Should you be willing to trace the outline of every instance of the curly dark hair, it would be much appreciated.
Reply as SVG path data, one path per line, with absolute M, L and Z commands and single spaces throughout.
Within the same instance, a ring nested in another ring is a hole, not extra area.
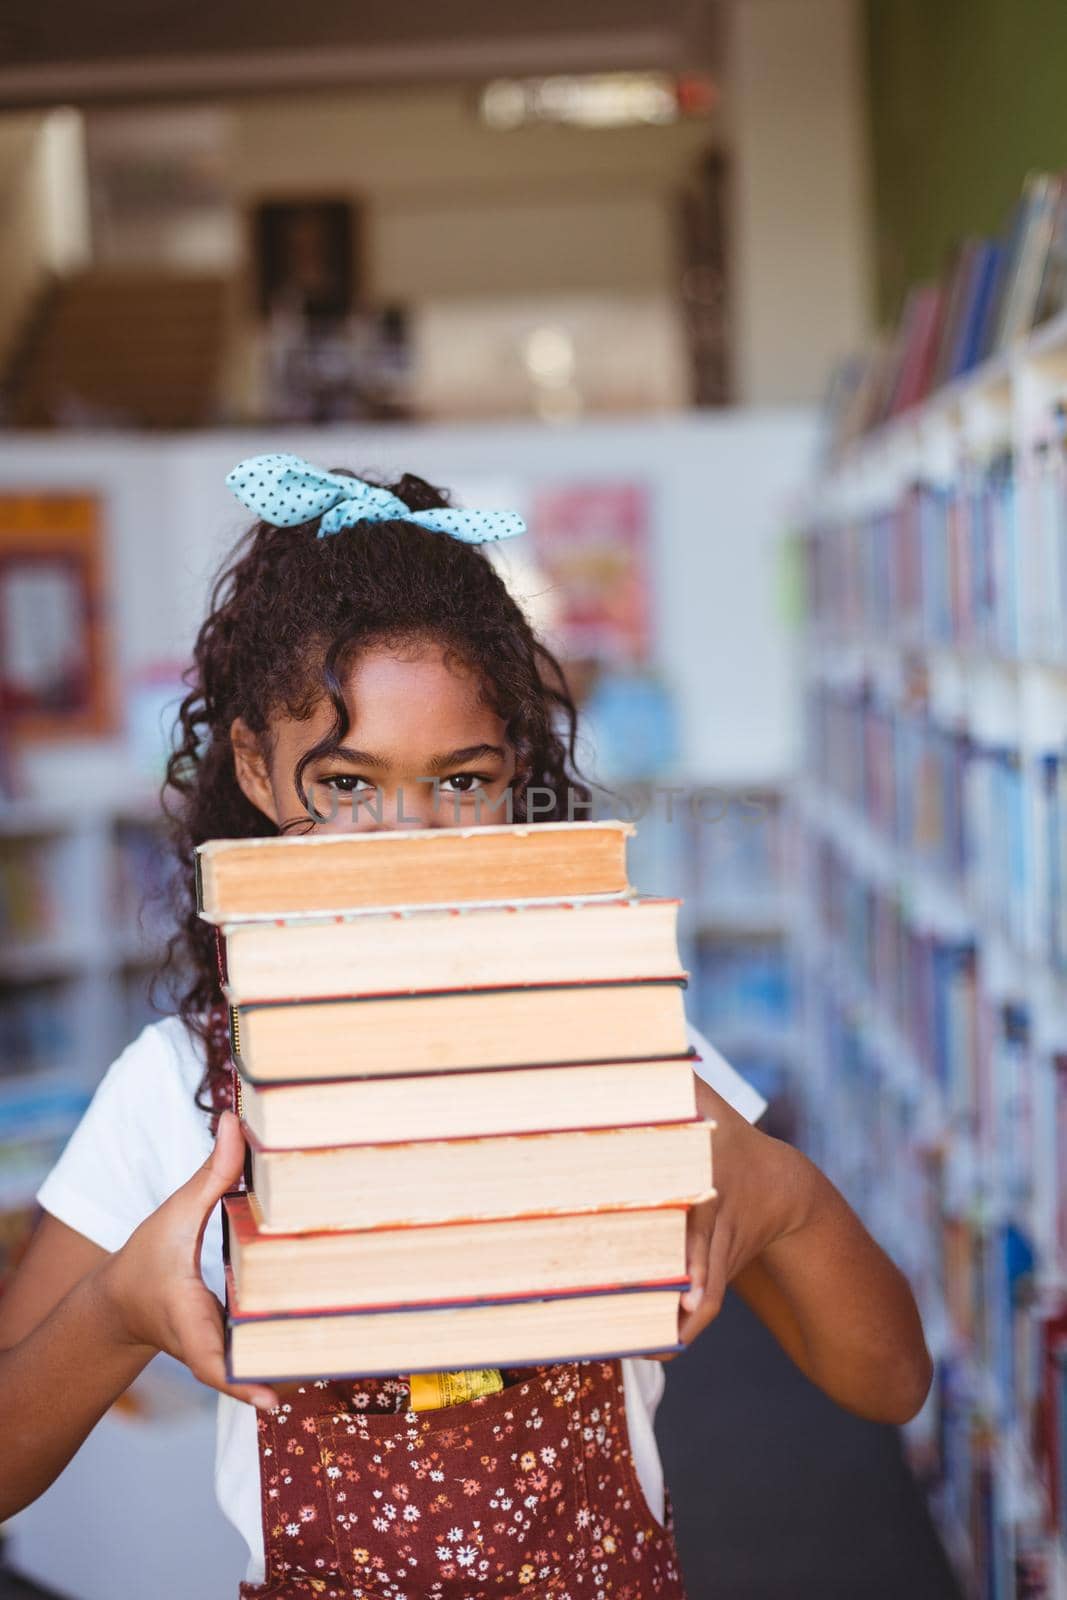
M 177 866 L 174 881 L 176 924 L 160 973 L 187 1028 L 206 1043 L 208 1010 L 221 1002 L 213 928 L 196 914 L 195 847 L 209 838 L 275 835 L 292 827 L 313 827 L 310 815 L 277 827 L 247 799 L 237 781 L 230 737 L 231 722 L 240 716 L 254 734 L 268 740 L 272 715 L 308 716 L 326 698 L 336 714 L 329 734 L 301 756 L 294 778 L 302 800 L 305 767 L 342 743 L 350 727 L 342 685 L 353 662 L 368 646 L 430 638 L 480 675 L 487 698 L 503 721 L 517 761 L 512 787 L 512 818 L 525 820 L 527 789 L 541 784 L 553 793 L 554 805 L 529 820 L 564 820 L 568 805 L 588 807 L 592 790 L 578 775 L 575 751 L 577 712 L 562 666 L 536 635 L 484 549 L 403 520 L 356 524 L 328 537 L 318 537 L 318 518 L 292 528 L 257 522 L 241 537 L 214 580 L 207 617 L 198 632 L 161 792 Z M 448 506 L 449 496 L 409 473 L 388 487 L 413 511 Z M 217 1104 L 218 1072 L 210 1053 L 196 1101 L 207 1111 Z

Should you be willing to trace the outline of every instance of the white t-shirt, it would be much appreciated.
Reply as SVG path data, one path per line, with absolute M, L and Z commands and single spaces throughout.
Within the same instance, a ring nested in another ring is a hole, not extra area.
M 109 1252 L 118 1250 L 137 1226 L 194 1173 L 212 1148 L 208 1117 L 193 1100 L 203 1071 L 202 1047 L 176 1016 L 148 1025 L 111 1065 L 59 1160 L 37 1194 L 42 1208 Z M 218 1401 L 215 1485 L 220 1508 L 247 1541 L 250 1551 L 248 1582 L 261 1582 L 265 1573 L 255 1412 L 249 1405 L 221 1394 Z M 665 1384 L 662 1364 L 642 1357 L 623 1361 L 627 1421 L 638 1477 L 650 1507 L 663 1519 L 663 1476 L 652 1423 Z M 701 1058 L 694 1064 L 699 1074 L 750 1122 L 758 1120 L 767 1103 L 690 1024 L 689 1039 Z M 201 1265 L 206 1285 L 222 1300 L 223 1278 L 220 1209 L 216 1207 L 205 1232 Z

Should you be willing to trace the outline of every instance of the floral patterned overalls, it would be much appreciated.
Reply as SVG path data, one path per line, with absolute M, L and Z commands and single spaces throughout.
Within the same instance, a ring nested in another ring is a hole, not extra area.
M 628 1435 L 621 1363 L 617 1359 L 503 1369 L 503 1390 L 440 1410 L 412 1411 L 407 1377 L 336 1381 L 317 1380 L 285 1389 L 279 1410 L 257 1416 L 266 1581 L 241 1584 L 240 1600 L 353 1600 L 647 1600 L 684 1600 L 668 1498 L 665 1527 L 652 1514 L 637 1477 Z M 208 1045 L 228 1062 L 228 1034 L 216 1014 Z

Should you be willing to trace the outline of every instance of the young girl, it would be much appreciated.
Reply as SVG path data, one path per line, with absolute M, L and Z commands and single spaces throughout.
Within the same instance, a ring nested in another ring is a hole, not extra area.
M 488 1596 L 681 1600 L 683 1594 L 652 1426 L 663 1367 L 647 1358 L 504 1370 L 504 1388 L 439 1411 L 412 1412 L 407 1378 L 267 1387 L 225 1381 L 219 1197 L 239 1180 L 244 1156 L 240 1127 L 228 1104 L 227 1044 L 211 929 L 194 914 L 193 849 L 204 839 L 326 828 L 469 825 L 523 819 L 533 786 L 555 796 L 554 819 L 580 815 L 590 793 L 573 773 L 576 712 L 557 661 L 537 639 L 480 544 L 522 530 L 514 515 L 456 511 L 427 483 L 408 475 L 391 492 L 288 456 L 242 462 L 227 481 L 259 517 L 216 584 L 196 648 L 165 787 L 174 821 L 185 905 L 172 951 L 183 985 L 177 1014 L 147 1027 L 112 1065 L 63 1155 L 39 1192 L 44 1219 L 0 1310 L 0 1407 L 6 1439 L 0 1469 L 0 1521 L 39 1495 L 68 1462 L 102 1414 L 158 1351 L 168 1351 L 218 1392 L 217 1497 L 252 1551 L 243 1596 L 365 1596 L 372 1600 L 488 1600 Z M 932 1371 L 910 1289 L 834 1188 L 803 1155 L 754 1129 L 763 1102 L 693 1028 L 700 1112 L 715 1119 L 717 1200 L 692 1210 L 687 1240 L 692 1286 L 680 1299 L 680 1338 L 689 1343 L 716 1315 L 728 1283 L 755 1309 L 802 1371 L 844 1407 L 874 1420 L 905 1421 L 922 1405 Z

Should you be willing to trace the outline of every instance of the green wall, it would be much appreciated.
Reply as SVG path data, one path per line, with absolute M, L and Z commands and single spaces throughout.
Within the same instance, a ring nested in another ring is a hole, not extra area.
M 872 141 L 878 309 L 883 320 L 895 315 L 908 284 L 938 273 L 952 244 L 969 233 L 998 233 L 1029 169 L 1067 169 L 1067 0 L 865 0 Z

